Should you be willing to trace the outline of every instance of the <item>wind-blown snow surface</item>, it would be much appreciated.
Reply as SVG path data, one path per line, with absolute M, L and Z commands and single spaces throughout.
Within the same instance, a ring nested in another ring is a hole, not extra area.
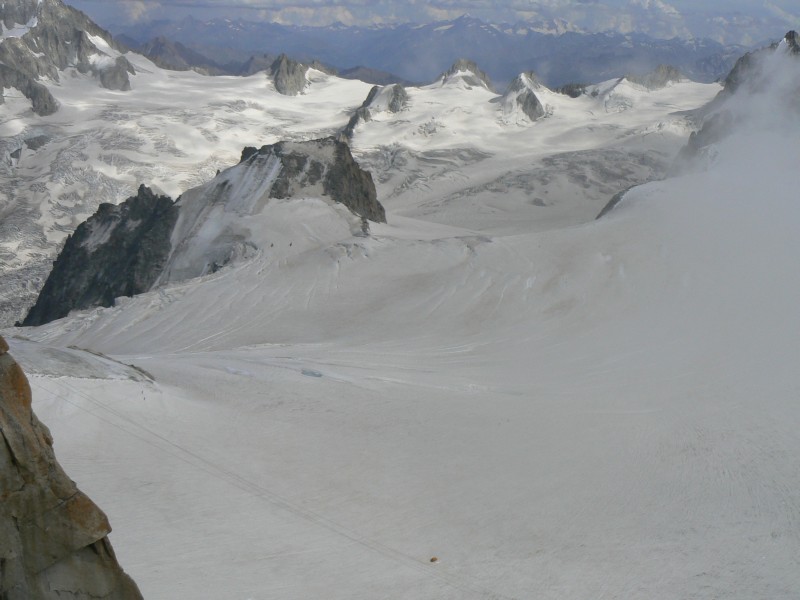
M 800 277 L 795 260 L 800 219 L 795 121 L 771 111 L 716 149 L 711 170 L 637 187 L 607 217 L 592 223 L 534 232 L 480 211 L 470 221 L 480 233 L 434 222 L 460 212 L 445 202 L 429 222 L 410 194 L 395 195 L 395 206 L 417 218 L 393 214 L 368 237 L 348 236 L 296 249 L 287 243 L 303 226 L 288 224 L 278 258 L 262 255 L 229 269 L 21 333 L 39 343 L 8 336 L 12 351 L 31 376 L 36 410 L 53 431 L 59 458 L 73 478 L 110 514 L 118 557 L 149 599 L 466 598 L 794 598 L 800 588 L 800 387 L 797 383 Z M 414 124 L 397 125 L 411 137 Z

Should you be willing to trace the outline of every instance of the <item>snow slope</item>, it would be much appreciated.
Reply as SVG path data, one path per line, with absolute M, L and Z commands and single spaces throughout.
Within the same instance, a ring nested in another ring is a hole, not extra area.
M 373 225 L 370 237 L 347 236 L 289 252 L 276 262 L 257 257 L 221 271 L 34 329 L 4 331 L 16 357 L 31 376 L 37 413 L 52 428 L 60 460 L 79 485 L 110 513 L 116 552 L 147 598 L 305 599 L 310 598 L 553 598 L 795 598 L 800 585 L 800 489 L 797 381 L 800 281 L 795 258 L 800 219 L 795 141 L 800 121 L 756 98 L 752 121 L 716 147 L 710 170 L 636 187 L 606 218 L 546 230 L 512 212 L 505 215 L 430 201 L 450 184 L 432 177 L 420 202 L 409 189 L 386 198 L 389 224 Z M 368 124 L 355 137 L 363 153 L 386 132 L 418 151 L 451 150 L 475 114 L 491 105 L 436 104 L 432 90 L 410 90 L 412 105 L 428 107 L 448 135 L 421 135 L 422 111 Z M 576 110 L 600 115 L 592 133 L 557 121 L 572 105 L 555 106 L 553 117 L 511 136 L 505 150 L 521 148 L 529 131 L 556 148 L 639 140 L 622 122 L 648 128 L 646 116 L 603 116 L 588 97 Z M 462 173 L 475 181 L 490 174 L 485 159 Z M 286 236 L 302 235 L 302 219 L 285 225 Z M 482 136 L 488 152 L 499 152 L 500 137 Z M 659 102 L 674 102 L 668 87 Z

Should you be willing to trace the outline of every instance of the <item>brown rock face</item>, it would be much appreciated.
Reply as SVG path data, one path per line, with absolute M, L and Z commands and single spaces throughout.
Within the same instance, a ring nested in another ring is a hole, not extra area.
M 53 441 L 49 431 L 32 412 L 30 387 L 22 370 L 9 354 L 6 342 L 0 336 L 0 600 L 31 600 L 65 598 L 73 600 L 141 600 L 140 591 L 118 564 L 107 536 L 111 529 L 105 514 L 75 486 L 56 461 L 52 447 Z

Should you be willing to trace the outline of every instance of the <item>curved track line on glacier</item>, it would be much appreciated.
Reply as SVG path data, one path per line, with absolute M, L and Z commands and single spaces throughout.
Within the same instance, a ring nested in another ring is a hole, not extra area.
M 95 406 L 98 410 L 92 410 L 73 401 L 68 397 L 61 397 L 31 380 L 32 386 L 134 437 L 146 444 L 239 489 L 305 521 L 334 533 L 385 557 L 391 559 L 463 592 L 474 594 L 483 600 L 517 600 L 512 598 L 431 568 L 419 560 L 386 545 L 361 535 L 357 532 L 322 515 L 301 506 L 251 481 L 228 468 L 215 464 L 193 451 L 182 446 L 75 388 L 63 381 L 51 379 L 51 382 Z M 125 423 L 116 422 L 100 413 L 108 413 Z

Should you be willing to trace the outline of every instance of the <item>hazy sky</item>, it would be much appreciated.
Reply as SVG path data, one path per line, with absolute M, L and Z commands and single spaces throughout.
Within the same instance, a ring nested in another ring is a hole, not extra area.
M 646 29 L 645 23 L 658 21 L 663 25 L 668 23 L 680 35 L 686 26 L 694 33 L 698 23 L 724 19 L 727 24 L 736 23 L 745 28 L 750 21 L 773 27 L 800 28 L 800 6 L 796 0 L 344 0 L 337 1 L 327 0 L 65 0 L 70 4 L 82 10 L 104 25 L 164 18 L 174 19 L 189 15 L 202 19 L 222 16 L 296 24 L 323 25 L 338 21 L 348 24 L 363 24 L 387 22 L 426 22 L 454 18 L 466 13 L 490 22 L 509 22 L 542 19 L 563 18 L 590 30 L 619 29 L 626 26 L 633 30 L 639 25 Z

